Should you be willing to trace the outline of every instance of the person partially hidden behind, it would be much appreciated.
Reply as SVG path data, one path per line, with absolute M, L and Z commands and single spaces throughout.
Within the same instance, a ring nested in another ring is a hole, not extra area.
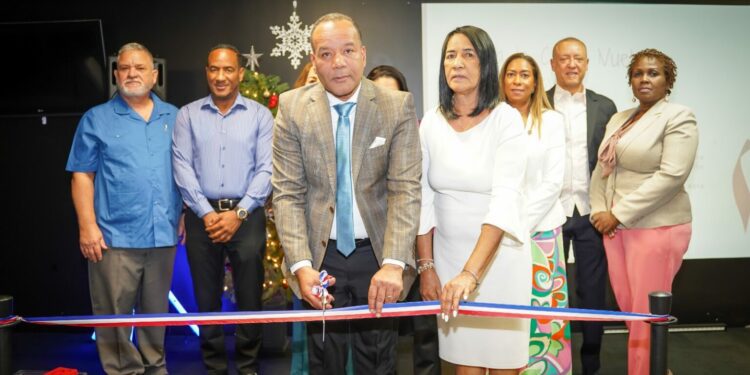
M 441 361 L 439 357 L 436 316 L 427 315 L 403 318 L 400 319 L 399 330 L 409 332 L 410 327 L 413 332 L 413 342 L 412 359 L 414 375 L 439 375 L 441 371 Z M 395 67 L 388 65 L 381 65 L 372 69 L 368 74 L 367 78 L 373 81 L 376 85 L 394 90 L 409 92 L 405 76 Z M 407 295 L 406 301 L 422 301 L 419 279 L 417 277 Z M 423 268 L 424 272 L 435 272 L 430 268 Z
M 607 122 L 617 110 L 612 100 L 584 86 L 584 80 L 588 67 L 587 47 L 580 39 L 568 37 L 558 41 L 554 46 L 550 63 L 556 77 L 556 85 L 547 92 L 548 99 L 555 109 L 563 114 L 566 133 L 566 152 L 564 180 L 560 200 L 567 219 L 562 228 L 565 259 L 569 259 L 569 250 L 572 243 L 575 260 L 575 282 L 571 282 L 576 298 L 572 307 L 592 309 L 604 309 L 607 286 L 607 262 L 601 235 L 590 222 L 589 186 L 591 173 L 596 165 L 597 151 L 602 139 Z M 583 375 L 599 375 L 603 322 L 581 322 L 582 342 L 580 352 Z
M 562 115 L 551 108 L 544 90 L 543 78 L 538 65 L 532 57 L 523 53 L 517 53 L 508 57 L 502 67 L 500 75 L 501 98 L 520 112 L 525 125 L 529 149 L 525 183 L 528 224 L 531 235 L 530 247 L 533 265 L 531 306 L 566 308 L 568 300 L 566 264 L 562 246 L 562 225 L 566 219 L 560 200 L 565 168 L 565 129 Z M 572 374 L 572 354 L 569 321 L 553 319 L 531 319 L 531 325 L 528 366 L 521 373 L 525 375 L 542 372 L 547 375 Z
M 177 108 L 163 101 L 151 91 L 158 75 L 150 50 L 138 43 L 127 43 L 119 49 L 115 74 L 117 93 L 109 101 L 91 109 L 84 114 L 77 128 L 66 167 L 72 174 L 72 197 L 78 219 L 81 252 L 88 261 L 90 294 L 93 315 L 144 313 L 152 314 L 168 312 L 168 293 L 171 284 L 182 202 L 173 178 L 170 147 Z M 131 327 L 96 328 L 96 344 L 102 366 L 106 374 L 167 374 L 164 344 L 165 327 L 140 327 L 136 329 L 137 346 L 130 341 Z

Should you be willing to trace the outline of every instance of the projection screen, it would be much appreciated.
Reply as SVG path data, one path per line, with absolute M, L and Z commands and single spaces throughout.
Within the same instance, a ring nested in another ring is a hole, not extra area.
M 750 121 L 745 117 L 750 116 L 750 99 L 744 91 L 750 89 L 750 21 L 750 6 L 615 4 L 447 4 L 427 3 L 422 5 L 423 93 L 425 111 L 435 107 L 438 101 L 438 75 L 441 71 L 440 50 L 445 35 L 455 27 L 470 24 L 486 29 L 494 41 L 500 65 L 511 53 L 524 52 L 535 58 L 542 68 L 545 87 L 550 88 L 555 82 L 549 63 L 553 44 L 562 37 L 575 36 L 588 45 L 589 68 L 584 84 L 589 88 L 611 98 L 620 111 L 634 106 L 632 92 L 627 82 L 626 69 L 632 53 L 645 48 L 657 48 L 671 56 L 676 62 L 678 69 L 677 81 L 669 100 L 692 107 L 697 117 L 700 134 L 700 143 L 694 168 L 686 186 L 691 198 L 693 213 L 693 235 L 686 259 L 750 257 Z

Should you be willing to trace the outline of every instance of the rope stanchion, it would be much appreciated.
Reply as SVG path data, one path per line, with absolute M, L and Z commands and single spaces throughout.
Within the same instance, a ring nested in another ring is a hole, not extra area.
M 13 316 L 13 297 L 5 295 L 0 295 L 0 322 L 0 375 L 11 375 L 12 346 L 11 348 L 11 327 L 19 322 L 20 318 Z
M 103 315 L 85 316 L 18 318 L 25 322 L 35 324 L 86 327 L 151 326 L 182 326 L 186 325 L 249 324 L 321 321 L 324 313 L 319 310 L 287 310 L 279 311 L 229 312 L 174 314 Z M 566 308 L 555 308 L 472 302 L 464 302 L 459 305 L 458 315 L 489 317 L 554 319 L 586 321 L 626 321 L 659 322 L 667 321 L 670 316 L 609 311 Z M 439 301 L 423 301 L 385 304 L 380 317 L 402 317 L 428 315 L 437 315 L 440 311 Z M 375 318 L 375 314 L 371 313 L 367 305 L 328 309 L 324 316 L 326 320 L 349 320 Z
M 676 322 L 677 318 L 671 317 L 665 321 L 651 321 L 651 335 L 650 358 L 650 375 L 666 375 L 668 367 L 667 364 L 667 342 L 668 326 Z M 668 292 L 653 292 L 649 294 L 649 309 L 652 314 L 667 315 L 671 312 L 672 294 Z
M 9 333 L 6 327 L 22 322 L 33 324 L 84 327 L 175 326 L 231 324 L 252 324 L 321 321 L 326 320 L 347 320 L 376 318 L 367 305 L 330 309 L 324 312 L 320 310 L 301 310 L 205 313 L 116 315 L 36 317 L 25 318 L 12 315 L 0 320 L 0 334 L 6 334 L 8 338 L 7 354 L 0 339 L 0 356 L 7 355 L 8 360 L 0 360 L 1 364 L 8 368 L 6 373 L 0 366 L 0 375 L 10 374 L 10 362 Z M 651 375 L 664 375 L 666 370 L 666 325 L 675 318 L 668 315 L 669 311 L 652 307 L 651 311 L 657 314 L 647 314 L 611 311 L 567 308 L 557 308 L 473 302 L 461 302 L 458 311 L 459 315 L 493 318 L 521 318 L 554 319 L 576 321 L 636 321 L 653 323 L 652 342 Z M 423 301 L 385 304 L 380 317 L 403 317 L 429 315 L 436 315 L 440 313 L 440 301 Z M 661 354 L 654 355 L 654 350 Z

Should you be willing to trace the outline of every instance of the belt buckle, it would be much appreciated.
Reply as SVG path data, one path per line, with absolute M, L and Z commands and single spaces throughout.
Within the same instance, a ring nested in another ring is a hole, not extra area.
M 228 211 L 232 209 L 232 200 L 230 199 L 221 199 L 217 201 L 218 205 L 218 210 L 221 211 Z

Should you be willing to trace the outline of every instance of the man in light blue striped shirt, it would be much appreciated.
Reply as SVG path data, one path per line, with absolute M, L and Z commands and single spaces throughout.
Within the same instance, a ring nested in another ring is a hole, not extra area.
M 175 126 L 173 145 L 173 163 L 175 180 L 189 209 L 186 215 L 186 248 L 199 312 L 221 312 L 224 274 L 224 258 L 228 257 L 231 264 L 238 310 L 247 311 L 260 310 L 264 275 L 262 262 L 266 245 L 264 203 L 271 191 L 271 151 L 273 116 L 266 107 L 239 95 L 239 84 L 244 74 L 241 53 L 231 45 L 220 44 L 209 51 L 206 72 L 210 95 L 180 108 Z M 261 345 L 260 325 L 238 325 L 236 333 L 236 365 L 238 374 L 252 374 L 258 372 L 258 355 Z M 202 326 L 200 332 L 202 356 L 209 374 L 226 374 L 228 366 L 222 326 Z

